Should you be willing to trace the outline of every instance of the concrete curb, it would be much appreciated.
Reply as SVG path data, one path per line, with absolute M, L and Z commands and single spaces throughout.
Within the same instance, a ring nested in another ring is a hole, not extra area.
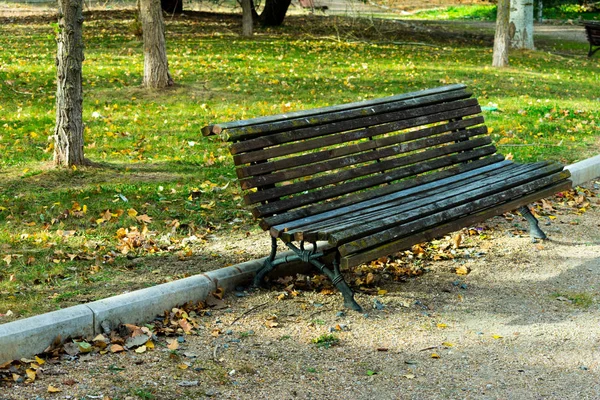
M 573 182 L 574 186 L 580 185 L 593 179 L 600 178 L 600 155 L 597 156 L 575 163 L 565 167 L 567 169 L 571 172 L 571 179 Z
M 11 360 L 29 357 L 42 352 L 60 335 L 63 339 L 70 337 L 80 337 L 91 338 L 104 331 L 101 326 L 105 321 L 113 328 L 122 323 L 138 324 L 150 321 L 167 310 L 191 301 L 203 301 L 212 292 L 221 287 L 228 291 L 250 282 L 258 270 L 262 267 L 265 257 L 186 278 L 85 304 L 72 307 L 0 325 L 0 364 Z M 282 272 L 293 272 L 298 268 L 298 264 L 290 264 L 282 268 Z M 319 249 L 327 249 L 327 242 L 319 242 Z M 284 256 L 294 254 L 289 251 L 277 255 Z

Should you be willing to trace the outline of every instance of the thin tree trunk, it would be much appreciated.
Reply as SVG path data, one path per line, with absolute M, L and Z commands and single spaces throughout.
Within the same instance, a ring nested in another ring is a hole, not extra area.
M 82 0 L 58 0 L 59 12 L 59 32 L 57 42 L 58 46 L 56 60 L 57 72 L 56 113 L 56 124 L 54 132 L 54 164 L 59 166 L 85 165 L 84 151 L 82 107 L 83 100 L 82 81 L 82 63 L 84 59 L 82 28 L 83 30 Z
M 537 18 L 539 23 L 542 23 L 543 21 L 543 0 L 538 0 L 538 14 Z
M 164 32 L 164 21 L 160 4 L 160 0 L 140 0 L 140 17 L 142 24 L 144 48 L 144 76 L 142 85 L 149 88 L 162 88 L 173 85 L 173 81 L 169 73 Z
M 493 59 L 492 66 L 497 67 L 505 67 L 509 65 L 508 50 L 510 42 L 509 39 L 509 21 L 510 7 L 509 0 L 498 0 L 497 5 L 497 16 L 493 52 Z
M 242 35 L 245 37 L 251 37 L 253 34 L 253 5 L 251 0 L 241 0 L 242 12 Z
M 534 50 L 533 31 L 533 0 L 511 0 L 510 11 L 510 25 L 509 32 L 511 48 Z

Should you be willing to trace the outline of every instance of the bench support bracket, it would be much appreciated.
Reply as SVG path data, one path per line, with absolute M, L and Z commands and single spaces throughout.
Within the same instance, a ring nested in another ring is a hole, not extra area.
M 324 256 L 324 252 L 317 252 L 317 247 L 316 243 L 312 243 L 313 247 L 309 250 L 304 249 L 304 241 L 300 242 L 300 248 L 292 243 L 285 243 L 287 247 L 295 253 L 284 257 L 276 258 L 277 246 L 277 238 L 271 237 L 272 242 L 270 255 L 265 261 L 262 268 L 258 272 L 254 279 L 253 286 L 259 287 L 267 274 L 279 265 L 291 262 L 302 261 L 311 264 L 328 277 L 336 288 L 342 293 L 345 307 L 357 311 L 362 311 L 361 306 L 355 301 L 353 292 L 343 278 L 339 268 L 339 253 L 336 253 L 333 263 L 333 269 L 329 268 L 323 263 L 319 259 Z
M 529 232 L 532 239 L 533 240 L 537 239 L 546 240 L 547 238 L 546 234 L 541 230 L 538 224 L 538 221 L 528 208 L 528 206 L 523 206 L 519 208 L 519 211 L 524 218 L 528 221 L 529 225 Z

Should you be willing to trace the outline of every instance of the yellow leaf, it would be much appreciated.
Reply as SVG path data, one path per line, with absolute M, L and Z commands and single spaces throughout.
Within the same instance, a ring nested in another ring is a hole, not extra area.
M 85 215 L 87 212 L 87 205 L 83 205 L 82 207 L 82 211 Z
M 470 271 L 468 267 L 464 265 L 461 265 L 455 269 L 456 274 L 461 275 L 467 275 Z
M 453 344 L 449 342 L 443 342 L 442 345 L 446 347 L 453 347 Z
M 431 356 L 431 358 L 438 359 L 441 357 L 436 353 L 432 353 Z
M 179 364 L 178 367 L 180 369 L 185 370 L 189 368 L 189 366 L 185 364 Z
M 62 392 L 62 390 L 55 387 L 51 385 L 48 385 L 47 392 L 50 393 L 55 393 Z
M 147 346 L 145 345 L 143 345 L 141 346 L 136 349 L 135 350 L 136 353 L 142 353 L 146 352 L 147 348 Z
M 37 356 L 35 356 L 35 361 L 40 365 L 41 365 L 45 364 L 45 360 L 44 360 Z
M 127 212 L 129 216 L 133 218 L 134 217 L 136 217 L 138 213 L 135 209 L 131 208 L 130 207 Z
M 154 349 L 155 347 L 155 346 L 152 340 L 148 340 L 148 342 L 144 345 L 149 349 Z
M 443 323 L 437 323 L 437 327 L 440 329 L 442 329 L 447 328 L 447 324 Z
M 35 381 L 37 374 L 36 376 L 36 371 L 32 369 L 28 369 L 27 368 L 26 373 L 28 377 L 31 381 Z
M 387 290 L 383 289 L 379 289 L 378 291 L 378 295 L 381 296 L 383 296 L 387 294 L 388 292 Z
M 499 339 L 503 338 L 503 336 L 498 334 L 496 334 L 492 336 L 494 339 Z

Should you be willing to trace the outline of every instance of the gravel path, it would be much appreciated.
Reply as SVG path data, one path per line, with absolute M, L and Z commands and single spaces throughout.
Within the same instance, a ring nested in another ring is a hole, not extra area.
M 224 306 L 196 319 L 199 324 L 197 334 L 181 336 L 178 350 L 167 349 L 164 337 L 156 343 L 156 348 L 140 354 L 133 351 L 104 355 L 92 354 L 43 366 L 44 372 L 34 383 L 2 388 L 0 399 L 134 399 L 141 398 L 174 399 L 218 398 L 230 399 L 600 399 L 600 198 L 591 196 L 587 211 L 579 215 L 571 211 L 556 211 L 556 219 L 542 218 L 543 225 L 552 240 L 535 244 L 519 229 L 525 224 L 519 217 L 490 219 L 480 236 L 466 236 L 451 260 L 433 261 L 404 260 L 408 264 L 422 264 L 428 271 L 422 276 L 394 281 L 383 273 L 377 273 L 368 291 L 359 293 L 356 298 L 365 308 L 365 314 L 341 310 L 341 296 L 317 291 L 303 291 L 286 296 L 283 284 L 267 290 L 226 295 Z M 313 343 L 318 338 L 327 345 L 330 332 L 340 341 L 329 348 Z M 462 266 L 471 271 L 468 275 L 457 275 L 455 269 Z M 452 241 L 449 236 L 438 243 L 442 248 Z M 48 394 L 49 384 L 62 392 Z

